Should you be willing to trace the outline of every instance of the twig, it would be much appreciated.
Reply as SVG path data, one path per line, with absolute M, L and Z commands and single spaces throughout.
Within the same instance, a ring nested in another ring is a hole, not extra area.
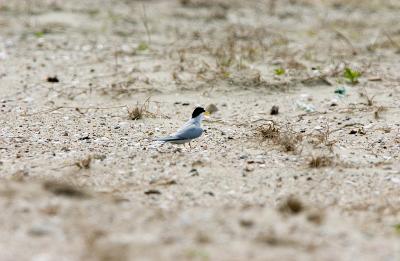
M 400 51 L 400 44 L 399 44 L 393 40 L 394 39 L 390 36 L 391 35 L 384 30 L 383 31 L 384 35 L 388 38 L 391 44 L 396 48 L 397 48 L 397 51 Z
M 346 124 L 342 126 L 339 128 L 335 129 L 329 132 L 331 133 L 341 130 L 348 127 L 357 126 L 357 125 L 360 126 L 364 126 L 364 124 L 360 123 L 348 123 L 350 124 Z
M 118 65 L 119 67 L 118 62 L 118 54 L 117 49 L 114 45 L 114 64 L 115 62 L 114 66 L 115 74 L 118 75 Z
M 345 41 L 346 44 L 352 49 L 352 53 L 353 55 L 357 55 L 357 52 L 350 40 L 342 33 L 337 30 L 333 28 L 330 29 L 334 32 L 335 32 L 338 37 Z
M 146 33 L 148 40 L 148 44 L 150 47 L 151 43 L 151 39 L 150 32 L 148 24 L 148 22 L 147 18 L 145 5 L 143 3 L 142 7 L 143 11 L 143 15 L 142 19 L 146 32 Z

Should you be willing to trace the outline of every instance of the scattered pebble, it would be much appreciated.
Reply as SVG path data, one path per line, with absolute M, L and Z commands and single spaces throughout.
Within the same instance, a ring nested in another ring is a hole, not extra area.
M 38 237 L 45 236 L 51 234 L 52 234 L 53 230 L 49 225 L 39 224 L 35 224 L 29 229 L 28 233 L 29 235 Z
M 161 192 L 159 190 L 153 189 L 151 189 L 144 192 L 145 195 L 153 195 L 151 194 L 157 195 L 161 195 Z
M 271 115 L 278 115 L 279 111 L 279 106 L 274 105 L 271 107 L 270 114 Z
M 345 87 L 340 87 L 336 89 L 335 89 L 334 93 L 337 94 L 341 95 L 345 95 L 346 93 L 346 91 Z
M 191 177 L 192 175 L 192 177 L 195 176 L 199 176 L 199 173 L 197 169 L 193 168 L 194 169 L 191 169 L 189 173 Z
M 57 76 L 50 76 L 46 78 L 47 82 L 54 83 L 58 83 L 59 82 L 59 78 L 58 80 Z
M 75 198 L 86 198 L 89 196 L 88 193 L 70 184 L 54 181 L 47 181 L 43 183 L 43 188 L 48 191 L 58 196 L 72 197 Z
M 293 196 L 290 196 L 283 202 L 279 208 L 279 211 L 283 213 L 290 214 L 297 214 L 303 211 L 304 209 L 303 203 L 298 199 Z
M 247 164 L 244 169 L 246 172 L 250 172 L 254 171 L 255 168 L 253 168 L 255 167 L 249 164 Z
M 215 195 L 213 192 L 209 191 L 205 192 L 204 193 L 204 194 L 214 197 Z
M 214 104 L 210 104 L 206 107 L 206 111 L 210 113 L 211 114 L 212 114 L 218 111 L 218 109 L 216 105 Z
M 250 219 L 245 219 L 243 218 L 239 220 L 240 227 L 241 226 L 245 228 L 250 228 L 254 226 L 254 221 Z

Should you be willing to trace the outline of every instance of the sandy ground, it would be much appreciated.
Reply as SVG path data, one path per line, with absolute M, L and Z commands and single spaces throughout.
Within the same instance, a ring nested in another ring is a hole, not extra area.
M 184 0 L 178 1 L 56 0 L 0 1 L 0 260 L 336 260 L 400 260 L 400 16 L 400 1 L 374 1 L 310 0 L 270 1 Z M 187 119 L 197 104 L 205 106 L 214 104 L 218 110 L 204 121 L 205 135 L 191 144 L 192 148 L 176 145 L 157 146 L 151 139 L 173 132 Z M 352 85 L 344 74 L 345 66 L 362 74 Z M 280 106 L 278 115 L 269 115 L 272 105 Z

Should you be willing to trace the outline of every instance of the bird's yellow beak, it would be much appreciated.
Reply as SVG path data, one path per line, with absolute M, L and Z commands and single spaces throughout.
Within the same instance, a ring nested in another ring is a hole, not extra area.
M 205 111 L 204 114 L 206 116 L 210 116 L 212 114 L 208 111 Z

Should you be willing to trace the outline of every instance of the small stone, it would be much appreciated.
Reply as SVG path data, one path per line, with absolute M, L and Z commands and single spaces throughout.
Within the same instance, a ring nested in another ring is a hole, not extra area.
M 151 189 L 146 191 L 143 193 L 146 195 L 161 195 L 161 192 L 158 190 L 155 189 Z
M 245 165 L 247 166 L 243 169 L 247 172 L 250 172 L 254 171 L 255 168 L 251 165 Z
M 216 105 L 214 104 L 210 104 L 206 107 L 206 111 L 210 113 L 211 114 L 212 114 L 218 111 L 218 109 Z
M 54 83 L 58 83 L 59 82 L 59 78 L 58 80 L 57 76 L 50 76 L 46 78 L 47 82 Z
M 270 114 L 271 115 L 278 115 L 279 113 L 279 106 L 274 105 L 271 107 Z
M 118 123 L 118 126 L 121 128 L 125 128 L 129 127 L 130 124 L 127 122 L 122 122 Z
M 261 158 L 258 159 L 257 158 L 254 162 L 258 164 L 265 164 L 265 160 L 263 159 L 259 159 Z
M 50 234 L 51 234 L 52 230 L 49 226 L 41 224 L 38 224 L 34 225 L 29 229 L 28 234 L 29 234 L 33 236 L 38 236 L 36 237 L 44 236 Z
M 293 214 L 297 214 L 304 210 L 304 206 L 302 202 L 297 198 L 293 196 L 289 196 L 281 205 L 280 204 L 279 211 L 283 213 Z
M 199 176 L 199 173 L 197 169 L 193 168 L 194 169 L 191 169 L 189 173 L 191 177 L 192 176 Z
M 241 219 L 240 218 L 239 223 L 242 227 L 249 228 L 253 226 L 254 224 L 254 222 L 252 220 L 248 219 Z

